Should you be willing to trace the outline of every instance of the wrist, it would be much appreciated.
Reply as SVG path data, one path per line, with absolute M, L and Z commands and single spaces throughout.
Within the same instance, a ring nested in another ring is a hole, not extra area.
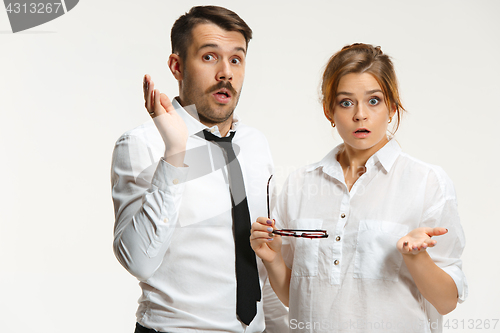
M 181 148 L 176 148 L 166 149 L 164 155 L 164 160 L 173 166 L 177 167 L 181 167 L 184 166 L 185 151 L 185 147 Z
M 262 259 L 263 262 L 266 267 L 266 268 L 271 269 L 278 267 L 285 264 L 284 261 L 283 256 L 282 258 L 281 253 L 276 253 L 275 257 L 271 260 L 266 260 Z
M 429 257 L 429 255 L 426 250 L 421 250 L 420 252 L 416 253 L 402 253 L 404 260 L 415 261 L 422 260 L 422 258 Z

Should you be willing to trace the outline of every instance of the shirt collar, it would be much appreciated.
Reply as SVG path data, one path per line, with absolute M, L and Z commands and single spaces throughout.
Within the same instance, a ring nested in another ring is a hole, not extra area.
M 337 146 L 326 155 L 323 159 L 318 162 L 313 164 L 306 168 L 305 172 L 310 172 L 315 170 L 319 168 L 323 168 L 323 172 L 331 176 L 340 180 L 343 180 L 343 174 L 342 169 L 339 162 L 337 161 L 336 157 L 339 152 L 343 147 L 343 143 Z
M 373 160 L 374 165 L 377 160 L 387 172 L 390 172 L 391 169 L 401 152 L 401 148 L 398 143 L 394 138 L 390 138 L 389 142 L 372 156 L 369 158 Z
M 368 159 L 365 167 L 369 168 L 379 162 L 382 167 L 388 172 L 389 172 L 401 151 L 400 146 L 394 138 L 390 138 L 388 143 Z M 305 172 L 310 172 L 323 167 L 323 172 L 331 176 L 340 180 L 344 179 L 343 173 L 340 164 L 337 160 L 337 155 L 343 148 L 343 143 L 337 146 L 325 156 L 322 160 L 307 167 Z
M 185 108 L 181 106 L 178 100 L 178 96 L 172 100 L 172 104 L 174 108 L 185 123 L 187 127 L 189 136 L 191 136 L 197 133 L 206 129 L 213 134 L 221 137 L 217 124 L 210 128 L 205 125 L 201 123 L 197 117 L 197 113 L 194 105 L 190 105 Z M 230 130 L 227 134 L 228 136 L 232 132 L 236 131 L 237 127 L 240 125 L 240 121 L 239 117 L 235 114 L 233 114 L 233 122 Z M 192 111 L 190 114 L 186 109 Z

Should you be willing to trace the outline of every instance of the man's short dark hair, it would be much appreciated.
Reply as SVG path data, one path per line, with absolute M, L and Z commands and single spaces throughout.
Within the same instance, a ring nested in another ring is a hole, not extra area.
M 187 55 L 187 50 L 192 40 L 192 31 L 197 24 L 206 23 L 212 23 L 227 31 L 238 31 L 244 36 L 247 48 L 249 42 L 252 37 L 252 31 L 248 25 L 234 12 L 225 8 L 217 6 L 197 6 L 191 8 L 189 12 L 178 18 L 171 29 L 171 35 L 172 53 L 178 54 L 183 59 L 185 59 Z

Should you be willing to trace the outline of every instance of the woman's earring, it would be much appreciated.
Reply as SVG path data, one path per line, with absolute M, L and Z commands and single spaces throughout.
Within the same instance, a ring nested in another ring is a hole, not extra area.
M 334 127 L 336 126 L 334 122 L 331 122 L 331 123 L 332 128 L 336 128 Z
M 392 117 L 391 116 L 388 122 L 389 123 L 393 122 L 392 121 Z

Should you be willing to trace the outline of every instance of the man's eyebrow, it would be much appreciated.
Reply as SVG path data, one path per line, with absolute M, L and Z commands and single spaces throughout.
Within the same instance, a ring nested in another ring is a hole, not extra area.
M 236 52 L 240 51 L 244 53 L 246 56 L 246 49 L 242 47 L 237 47 L 234 49 Z
M 199 50 L 201 50 L 205 48 L 219 48 L 219 45 L 215 44 L 208 43 L 206 44 L 202 44 L 204 45 L 200 46 Z M 246 49 L 238 46 L 233 49 L 236 52 L 242 51 L 245 55 L 246 53 Z
M 375 90 L 370 90 L 365 92 L 365 95 L 369 95 L 378 92 L 383 93 L 383 91 L 379 89 L 373 89 Z M 340 95 L 344 95 L 351 96 L 354 94 L 349 92 L 339 91 L 341 92 L 337 92 L 336 96 Z

